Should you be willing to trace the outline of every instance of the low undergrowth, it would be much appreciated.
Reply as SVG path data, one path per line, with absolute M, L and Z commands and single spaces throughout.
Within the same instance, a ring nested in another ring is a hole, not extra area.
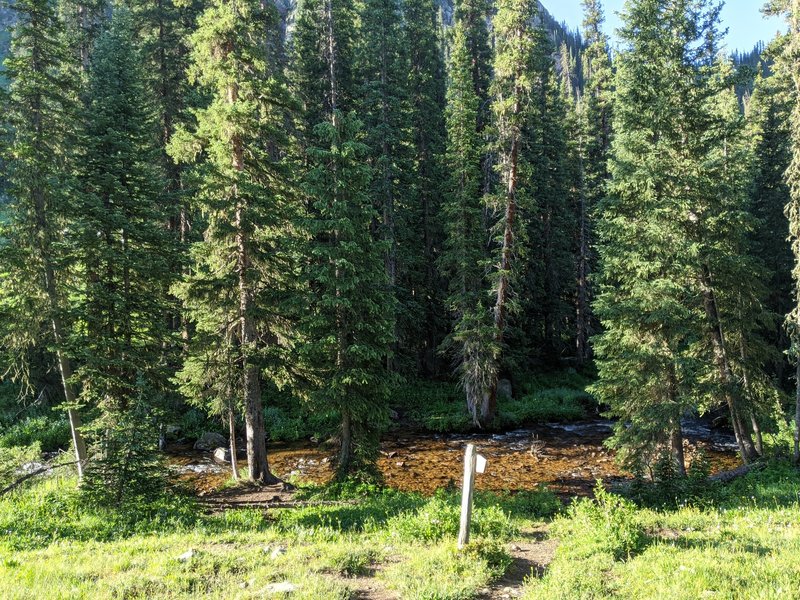
M 631 501 L 598 489 L 595 499 L 578 501 L 553 523 L 551 532 L 560 542 L 555 559 L 543 579 L 529 578 L 525 598 L 584 599 L 625 598 L 630 599 L 669 598 L 673 600 L 705 598 L 754 598 L 771 599 L 800 597 L 800 478 L 796 469 L 788 463 L 775 463 L 724 486 L 712 487 L 706 495 L 697 495 L 676 508 L 656 508 L 638 507 Z
M 596 402 L 586 390 L 592 379 L 570 369 L 553 373 L 528 375 L 515 382 L 514 398 L 498 397 L 498 414 L 492 428 L 500 430 L 549 421 L 571 421 L 589 418 L 597 413 Z M 414 382 L 398 387 L 393 397 L 395 409 L 417 425 L 429 431 L 440 433 L 471 431 L 474 427 L 465 405 L 462 391 L 456 384 L 447 382 Z

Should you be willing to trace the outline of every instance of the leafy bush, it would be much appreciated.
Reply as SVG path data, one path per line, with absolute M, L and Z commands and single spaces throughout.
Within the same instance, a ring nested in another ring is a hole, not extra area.
M 573 503 L 569 508 L 565 519 L 558 520 L 554 525 L 556 536 L 578 541 L 569 549 L 576 558 L 599 552 L 610 553 L 616 561 L 629 556 L 639 548 L 644 540 L 643 531 L 636 519 L 636 505 L 622 497 L 608 492 L 599 481 L 594 490 L 595 499 L 582 499 Z
M 405 540 L 417 540 L 432 541 L 447 538 L 455 539 L 458 533 L 460 517 L 460 501 L 455 495 L 438 492 L 415 512 L 401 514 L 389 520 L 388 527 L 391 533 Z M 472 515 L 471 533 L 477 537 L 504 539 L 512 537 L 517 531 L 509 515 L 498 506 L 482 503 L 476 503 Z
M 10 426 L 0 437 L 0 447 L 28 446 L 34 443 L 39 443 L 42 451 L 49 452 L 67 448 L 70 443 L 70 429 L 68 420 L 61 416 L 56 418 L 43 416 L 29 417 Z

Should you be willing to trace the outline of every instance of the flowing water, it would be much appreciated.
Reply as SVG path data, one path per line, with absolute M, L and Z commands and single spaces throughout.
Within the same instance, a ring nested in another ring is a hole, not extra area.
M 540 425 L 500 434 L 460 434 L 390 433 L 382 440 L 378 465 L 388 486 L 403 490 L 429 494 L 439 488 L 457 485 L 462 478 L 464 446 L 472 442 L 487 460 L 486 472 L 477 476 L 476 487 L 483 490 L 530 490 L 544 484 L 562 496 L 588 495 L 598 478 L 610 483 L 628 478 L 614 463 L 614 453 L 602 445 L 611 433 L 612 422 L 598 420 L 582 423 Z M 309 443 L 269 446 L 270 467 L 279 477 L 323 484 L 332 477 L 336 451 Z M 701 421 L 688 421 L 685 425 L 687 457 L 690 461 L 701 449 L 710 463 L 712 473 L 735 468 L 739 463 L 733 436 L 713 429 Z M 187 447 L 173 447 L 170 461 L 183 479 L 195 487 L 198 494 L 204 495 L 219 489 L 230 477 L 229 466 L 216 463 L 208 452 L 194 451 Z M 246 469 L 246 462 L 240 462 L 240 469 Z

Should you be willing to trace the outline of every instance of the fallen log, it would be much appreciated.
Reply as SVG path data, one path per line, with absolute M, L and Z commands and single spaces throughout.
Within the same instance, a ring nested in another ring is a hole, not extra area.
M 0 496 L 1 496 L 15 489 L 28 480 L 34 477 L 51 471 L 54 469 L 78 464 L 77 460 L 72 462 L 64 463 L 56 465 L 46 465 L 27 474 L 4 488 L 0 492 Z
M 735 469 L 721 472 L 708 477 L 708 482 L 721 483 L 727 483 L 733 480 L 748 474 L 748 473 L 759 470 L 763 468 L 763 464 L 757 463 L 744 465 Z

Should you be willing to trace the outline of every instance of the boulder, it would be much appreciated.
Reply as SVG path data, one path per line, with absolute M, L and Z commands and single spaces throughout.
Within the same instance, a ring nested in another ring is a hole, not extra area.
M 194 450 L 213 451 L 217 448 L 227 446 L 227 439 L 220 434 L 213 432 L 205 432 L 194 444 Z
M 217 462 L 227 464 L 231 462 L 231 456 L 229 448 L 223 447 L 217 447 L 213 452 L 213 459 Z
M 513 393 L 511 381 L 507 379 L 499 379 L 497 385 L 497 395 L 500 397 L 504 397 L 509 399 L 513 398 Z

